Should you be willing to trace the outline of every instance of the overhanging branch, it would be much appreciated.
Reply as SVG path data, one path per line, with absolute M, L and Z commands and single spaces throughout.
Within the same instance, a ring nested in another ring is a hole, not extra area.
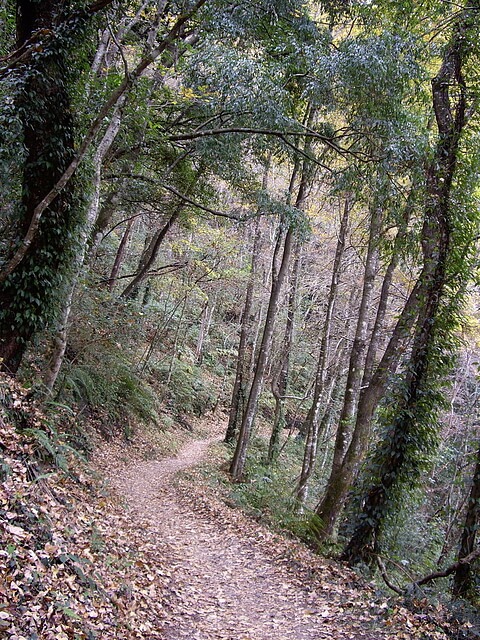
M 63 190 L 70 181 L 86 155 L 97 134 L 100 130 L 105 119 L 113 107 L 117 105 L 124 95 L 142 75 L 146 68 L 156 60 L 178 36 L 185 24 L 208 0 L 198 0 L 190 9 L 180 16 L 160 44 L 144 56 L 135 68 L 121 83 L 106 102 L 92 123 L 75 157 L 52 189 L 34 209 L 29 227 L 24 237 L 14 255 L 0 272 L 0 283 L 4 282 L 24 258 L 37 232 L 43 213 Z M 109 4 L 106 0 L 100 0 L 91 7 Z
M 184 268 L 188 265 L 188 261 L 183 261 L 185 262 L 180 262 L 168 264 L 146 272 L 145 277 L 163 276 L 178 270 Z M 115 277 L 117 278 L 108 278 L 97 281 L 97 284 L 103 284 L 118 280 L 136 277 L 138 275 L 138 271 L 137 273 L 133 273 Z
M 198 202 L 181 193 L 176 189 L 170 185 L 162 183 L 161 187 L 175 195 L 182 200 L 187 203 L 195 207 L 211 214 L 215 216 L 222 217 L 233 220 L 237 221 L 245 221 L 251 218 L 252 216 L 239 217 L 232 214 L 230 214 L 216 210 L 201 204 Z

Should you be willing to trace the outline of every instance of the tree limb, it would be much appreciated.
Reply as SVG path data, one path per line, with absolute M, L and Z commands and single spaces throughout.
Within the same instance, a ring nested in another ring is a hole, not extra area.
M 177 141 L 184 141 L 225 134 L 239 133 L 244 134 L 251 134 L 275 136 L 282 138 L 285 136 L 302 136 L 320 140 L 335 150 L 340 153 L 349 153 L 349 150 L 340 146 L 329 137 L 314 131 L 282 131 L 278 130 L 248 127 L 225 127 L 227 128 L 209 129 L 204 129 L 198 130 L 188 133 L 172 135 L 168 137 L 172 142 Z
M 382 559 L 377 555 L 377 564 L 381 575 L 386 585 L 393 591 L 399 595 L 403 595 L 404 591 L 400 588 L 393 584 L 390 580 L 387 573 L 385 565 Z
M 459 567 L 472 563 L 476 559 L 480 557 L 480 545 L 478 548 L 468 555 L 449 566 L 442 571 L 434 572 L 414 582 L 414 586 L 420 586 L 435 580 L 443 577 L 447 577 L 455 572 Z
M 38 229 L 42 215 L 45 211 L 70 181 L 81 163 L 100 129 L 106 116 L 132 86 L 150 64 L 155 61 L 178 36 L 184 24 L 204 5 L 207 0 L 198 0 L 193 7 L 180 16 L 168 33 L 157 47 L 142 58 L 134 70 L 126 77 L 105 103 L 91 125 L 75 157 L 56 184 L 37 206 L 35 207 L 29 227 L 15 254 L 0 272 L 0 284 L 5 281 L 23 259 L 32 243 Z M 100 0 L 91 7 L 107 4 L 107 0 Z
M 188 265 L 188 261 L 172 263 L 158 267 L 156 269 L 149 271 L 144 275 L 147 277 L 152 277 L 156 276 L 165 275 L 185 267 Z M 104 284 L 113 281 L 135 277 L 137 276 L 139 272 L 133 273 L 115 277 L 117 278 L 108 278 L 99 280 L 95 283 L 100 284 Z
M 163 183 L 162 182 L 161 187 L 168 191 L 172 193 L 187 203 L 213 215 L 218 217 L 222 217 L 230 219 L 241 222 L 251 219 L 252 216 L 239 217 L 228 213 L 219 211 L 203 205 L 176 190 L 173 186 Z

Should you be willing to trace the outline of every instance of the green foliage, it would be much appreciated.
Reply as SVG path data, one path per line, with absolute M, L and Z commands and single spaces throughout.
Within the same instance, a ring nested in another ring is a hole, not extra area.
M 282 225 L 285 229 L 291 226 L 295 229 L 298 237 L 304 242 L 309 237 L 311 230 L 309 220 L 303 211 L 293 206 L 286 204 L 285 199 L 277 199 L 267 192 L 260 190 L 257 196 L 258 208 L 264 215 L 275 215 L 279 216 Z
M 262 41 L 269 41 L 274 31 L 289 32 L 294 27 L 301 28 L 305 22 L 310 23 L 310 19 L 306 16 L 305 5 L 295 0 L 277 0 L 273 2 L 269 0 L 263 0 L 256 2 L 251 0 L 235 5 L 224 0 L 218 0 L 215 2 L 209 3 L 206 8 L 206 19 L 204 27 L 215 34 L 219 40 L 224 38 L 233 39 L 240 38 L 247 44 L 254 43 L 258 46 Z
M 153 366 L 151 371 L 165 387 L 165 393 L 167 404 L 178 416 L 183 413 L 201 416 L 213 408 L 217 399 L 217 394 L 215 388 L 206 378 L 201 368 L 187 361 L 176 358 L 172 358 L 169 362 L 165 361 Z
M 34 209 L 52 189 L 74 157 L 74 120 L 71 108 L 71 88 L 80 71 L 72 60 L 72 50 L 76 50 L 85 25 L 86 16 L 79 16 L 59 26 L 54 35 L 47 29 L 40 35 L 46 39 L 36 49 L 31 61 L 19 73 L 11 73 L 0 90 L 2 101 L 0 129 L 5 123 L 9 129 L 7 140 L 10 151 L 0 159 L 1 173 L 12 178 L 10 189 L 6 192 L 7 204 L 2 213 L 9 228 L 6 245 L 0 248 L 0 263 L 8 262 L 20 245 L 32 219 Z M 0 286 L 1 309 L 0 314 L 0 331 L 3 340 L 14 334 L 18 344 L 23 346 L 55 317 L 59 300 L 64 296 L 64 288 L 75 247 L 78 231 L 83 215 L 84 199 L 81 180 L 77 176 L 75 189 L 73 180 L 55 199 L 40 220 L 38 229 L 27 253 L 14 272 Z M 35 30 L 37 25 L 48 26 L 54 19 L 52 7 L 33 7 L 32 25 L 27 25 Z M 24 29 L 27 18 L 19 14 L 18 27 Z M 16 112 L 13 120 L 12 106 Z
M 11 49 L 14 45 L 15 39 L 15 17 L 14 2 L 11 0 L 4 0 L 0 5 L 0 55 L 4 56 L 8 54 Z
M 401 585 L 408 582 L 407 575 L 422 576 L 438 570 L 437 562 L 440 556 L 445 538 L 444 521 L 442 517 L 433 515 L 429 517 L 419 518 L 419 514 L 422 504 L 422 492 L 418 491 L 409 496 L 404 496 L 404 502 L 405 508 L 395 513 L 390 513 L 387 522 L 382 539 L 382 553 L 387 557 L 402 566 L 405 572 L 399 571 L 398 576 Z M 455 559 L 451 557 L 446 559 L 442 564 Z M 396 573 L 392 567 L 392 575 Z M 438 584 L 431 587 L 437 588 Z
M 246 467 L 246 481 L 235 485 L 230 493 L 230 498 L 254 516 L 266 522 L 275 528 L 288 533 L 308 543 L 315 544 L 315 532 L 319 525 L 318 517 L 306 508 L 302 514 L 295 511 L 296 504 L 292 493 L 292 478 L 298 474 L 301 462 L 302 444 L 291 440 L 283 450 L 281 456 L 276 463 L 267 465 L 265 460 L 266 452 L 266 443 L 264 439 L 258 437 L 253 439 Z
M 142 340 L 142 318 L 131 312 L 130 306 L 116 306 L 105 291 L 92 292 L 85 286 L 81 296 L 72 312 L 74 319 L 70 328 L 69 342 L 62 370 L 58 381 L 52 409 L 63 406 L 79 408 L 81 414 L 92 419 L 92 423 L 98 425 L 105 435 L 111 435 L 121 429 L 128 435 L 131 424 L 138 420 L 147 423 L 158 421 L 158 401 L 156 391 L 134 368 L 135 339 Z
M 42 428 L 28 428 L 22 431 L 24 434 L 32 438 L 36 446 L 36 454 L 40 460 L 50 463 L 54 465 L 63 471 L 67 472 L 72 470 L 72 459 L 84 461 L 83 457 L 76 448 L 72 447 L 68 442 L 71 437 L 65 433 L 59 433 L 55 427 L 51 425 L 43 425 Z
M 60 396 L 80 405 L 85 410 L 98 412 L 104 415 L 107 421 L 106 429 L 113 428 L 115 423 L 128 424 L 128 418 L 138 419 L 146 423 L 158 421 L 157 406 L 157 400 L 155 392 L 148 384 L 132 371 L 131 363 L 124 360 L 120 353 L 114 354 L 102 352 L 103 359 L 102 366 L 98 366 L 98 362 L 86 362 L 82 364 L 74 364 L 66 368 Z

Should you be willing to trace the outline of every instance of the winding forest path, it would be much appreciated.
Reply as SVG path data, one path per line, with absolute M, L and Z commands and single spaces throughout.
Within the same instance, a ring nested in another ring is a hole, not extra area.
M 115 472 L 109 479 L 143 527 L 144 538 L 157 554 L 162 565 L 168 567 L 169 579 L 167 593 L 162 593 L 166 614 L 161 631 L 165 640 L 298 640 L 385 638 L 386 634 L 372 631 L 371 625 L 374 618 L 365 604 L 361 607 L 355 596 L 355 586 L 345 589 L 345 583 L 332 584 L 327 564 L 325 586 L 313 588 L 294 562 L 282 560 L 262 526 L 250 521 L 248 531 L 231 525 L 213 512 L 198 507 L 194 491 L 173 481 L 173 476 L 179 471 L 198 465 L 207 455 L 209 446 L 220 438 L 216 436 L 203 440 L 194 440 L 185 445 L 178 456 L 157 461 L 139 461 Z

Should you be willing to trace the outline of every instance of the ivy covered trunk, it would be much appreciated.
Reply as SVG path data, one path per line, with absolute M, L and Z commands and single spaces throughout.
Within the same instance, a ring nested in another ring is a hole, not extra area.
M 25 156 L 21 172 L 21 195 L 12 222 L 14 229 L 8 255 L 3 257 L 6 263 L 17 249 L 28 231 L 36 205 L 50 192 L 74 157 L 74 130 L 68 86 L 67 44 L 58 38 L 23 70 L 22 76 L 18 79 L 15 100 L 22 126 Z M 53 316 L 66 267 L 74 230 L 77 223 L 74 204 L 74 187 L 71 181 L 45 211 L 36 234 L 23 260 L 0 286 L 0 356 L 2 369 L 10 373 L 16 372 L 28 343 L 36 332 L 45 326 Z M 58 2 L 36 2 L 32 0 L 18 0 L 17 5 L 17 47 L 21 47 L 37 30 L 56 28 Z
M 432 445 L 435 436 L 435 379 L 448 359 L 443 340 L 448 341 L 448 318 L 442 318 L 442 310 L 449 314 L 446 285 L 448 275 L 462 278 L 461 265 L 451 275 L 452 264 L 451 238 L 453 227 L 451 193 L 456 168 L 460 137 L 466 123 L 466 85 L 462 74 L 468 31 L 475 24 L 473 14 L 465 11 L 455 29 L 452 39 L 445 52 L 440 72 L 432 81 L 433 103 L 439 135 L 434 155 L 426 170 L 426 202 L 422 234 L 423 268 L 420 278 L 419 314 L 415 329 L 412 351 L 406 367 L 405 378 L 392 411 L 390 426 L 377 449 L 373 464 L 373 479 L 364 496 L 363 507 L 353 534 L 341 557 L 353 565 L 361 561 L 372 562 L 378 547 L 378 536 L 397 489 L 404 484 L 413 485 L 421 472 L 420 456 Z

